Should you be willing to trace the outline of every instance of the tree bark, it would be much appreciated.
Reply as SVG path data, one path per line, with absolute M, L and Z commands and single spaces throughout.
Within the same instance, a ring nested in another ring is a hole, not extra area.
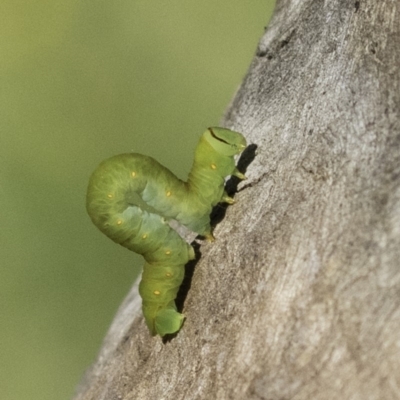
M 400 399 L 400 2 L 396 0 L 325 1 L 307 0 L 280 0 L 270 25 L 261 40 L 248 73 L 226 114 L 223 125 L 244 133 L 252 145 L 240 162 L 247 166 L 247 181 L 240 183 L 235 204 L 227 209 L 225 217 L 215 229 L 216 243 L 200 245 L 201 257 L 194 271 L 183 309 L 187 319 L 181 331 L 168 341 L 150 337 L 140 312 L 140 300 L 135 286 L 121 307 L 105 340 L 101 353 L 78 389 L 75 400 L 188 399 L 305 399 Z

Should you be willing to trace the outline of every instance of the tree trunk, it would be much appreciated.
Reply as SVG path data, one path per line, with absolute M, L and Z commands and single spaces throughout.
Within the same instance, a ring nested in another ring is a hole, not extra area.
M 252 145 L 240 161 L 247 166 L 247 180 L 240 184 L 234 205 L 228 207 L 225 217 L 215 230 L 216 243 L 200 245 L 201 258 L 196 266 L 183 308 L 187 319 L 181 331 L 170 341 L 150 337 L 142 317 L 136 285 L 123 304 L 106 338 L 99 357 L 78 389 L 75 400 L 188 399 L 353 399 L 400 399 L 400 2 L 396 0 L 325 1 L 309 0 L 280 0 L 268 29 L 262 38 L 248 73 L 224 119 L 224 125 L 245 134 Z

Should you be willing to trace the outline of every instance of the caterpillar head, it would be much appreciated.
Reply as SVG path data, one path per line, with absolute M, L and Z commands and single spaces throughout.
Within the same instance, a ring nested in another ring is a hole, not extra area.
M 215 127 L 210 127 L 204 134 L 204 138 L 213 148 L 217 152 L 222 155 L 227 156 L 232 156 L 241 153 L 245 148 L 247 144 L 245 139 L 242 134 L 230 130 L 225 128 Z

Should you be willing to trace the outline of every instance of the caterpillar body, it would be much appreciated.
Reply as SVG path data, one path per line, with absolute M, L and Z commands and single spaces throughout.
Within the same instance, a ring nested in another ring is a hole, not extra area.
M 177 332 L 181 328 L 184 316 L 176 310 L 175 299 L 184 276 L 184 266 L 190 260 L 195 258 L 194 249 L 174 230 L 168 224 L 168 219 L 175 219 L 181 224 L 209 240 L 213 240 L 210 222 L 210 214 L 213 206 L 220 202 L 233 203 L 233 199 L 228 196 L 224 189 L 225 176 L 234 175 L 242 179 L 246 177 L 235 168 L 234 156 L 242 152 L 246 146 L 246 141 L 242 134 L 224 128 L 214 127 L 206 130 L 196 147 L 193 165 L 186 182 L 179 179 L 168 169 L 150 157 L 135 153 L 117 155 L 102 162 L 90 177 L 87 193 L 86 209 L 94 224 L 105 234 L 115 242 L 143 256 L 145 260 L 139 291 L 142 298 L 142 309 L 150 334 L 162 336 Z

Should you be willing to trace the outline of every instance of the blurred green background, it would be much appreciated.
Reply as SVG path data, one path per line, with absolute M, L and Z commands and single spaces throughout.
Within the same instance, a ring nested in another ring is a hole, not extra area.
M 140 271 L 141 259 L 109 240 L 94 227 L 85 212 L 85 193 L 88 176 L 102 159 L 121 152 L 134 151 L 151 155 L 170 168 L 181 178 L 185 178 L 191 164 L 193 150 L 200 135 L 208 125 L 216 125 L 246 72 L 274 5 L 272 0 L 153 1 L 2 0 L 0 7 L 0 205 L 1 242 L 0 275 L 0 396 L 2 400 L 69 400 L 84 371 L 95 358 L 102 340 L 117 308 Z

